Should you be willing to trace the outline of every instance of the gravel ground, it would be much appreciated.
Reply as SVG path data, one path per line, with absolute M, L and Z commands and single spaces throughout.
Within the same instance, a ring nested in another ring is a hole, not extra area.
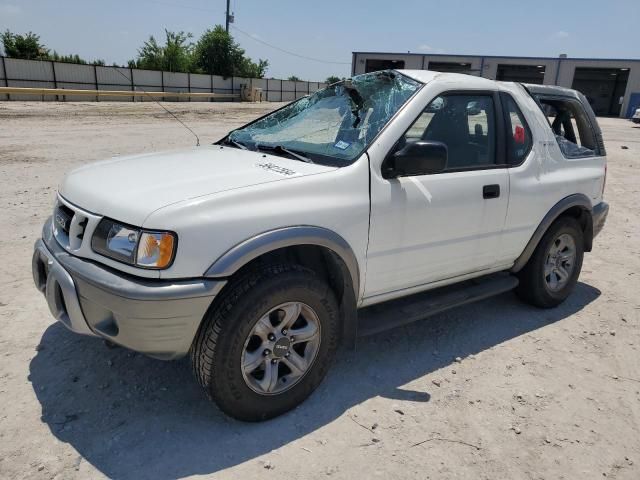
M 73 479 L 86 478 L 165 479 L 199 476 L 223 478 L 381 478 L 388 479 L 491 478 L 640 479 L 640 203 L 640 128 L 620 119 L 601 119 L 610 160 L 605 196 L 611 207 L 608 223 L 585 260 L 581 281 L 572 297 L 559 308 L 542 311 L 523 305 L 510 293 L 360 341 L 356 351 L 342 351 L 326 381 L 310 399 L 292 413 L 262 424 L 244 424 L 225 417 L 210 404 L 193 380 L 187 360 L 164 363 L 118 348 L 110 349 L 100 340 L 76 336 L 52 321 L 44 299 L 33 287 L 30 268 L 32 245 L 52 207 L 56 186 L 67 169 L 114 155 L 193 145 L 193 136 L 152 103 L 76 103 L 70 104 L 1 102 L 0 107 L 0 259 L 0 478 Z M 169 105 L 207 142 L 278 105 L 183 103 Z

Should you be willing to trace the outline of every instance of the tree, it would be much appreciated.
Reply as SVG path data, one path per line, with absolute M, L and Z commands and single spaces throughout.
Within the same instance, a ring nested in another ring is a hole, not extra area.
M 239 76 L 253 78 L 264 78 L 269 64 L 267 60 L 259 59 L 258 63 L 254 63 L 251 59 L 245 57 L 241 65 Z
M 294 75 L 287 77 L 287 80 L 292 81 L 303 81 L 300 78 Z
M 192 60 L 193 42 L 186 43 L 193 35 L 189 33 L 180 32 L 176 33 L 165 30 L 166 36 L 166 43 L 164 49 L 164 69 L 171 72 L 187 72 L 191 69 Z
M 192 64 L 192 58 L 193 44 L 188 42 L 193 34 L 182 32 L 172 32 L 165 29 L 165 44 L 161 46 L 153 36 L 148 39 L 138 51 L 138 58 L 134 61 L 130 61 L 129 64 L 139 68 L 154 70 L 163 70 L 173 72 L 189 72 Z
M 49 50 L 44 45 L 40 43 L 40 37 L 32 32 L 28 32 L 26 35 L 14 34 L 7 29 L 1 36 L 2 41 L 5 53 L 8 57 L 26 59 L 47 59 L 49 56 Z
M 105 66 L 105 61 L 101 59 L 96 59 L 93 61 L 88 61 L 75 54 L 63 55 L 59 54 L 54 49 L 53 54 L 48 55 L 47 59 L 59 62 L 79 64 L 87 65 L 86 64 Z
M 327 78 L 324 82 L 330 85 L 334 83 L 336 83 L 342 80 L 344 80 L 344 78 L 342 79 L 339 77 L 333 75 L 328 77 Z
M 240 47 L 229 33 L 220 25 L 216 25 L 213 30 L 209 29 L 205 31 L 196 44 L 193 53 L 193 66 L 196 71 L 225 77 L 236 76 L 259 78 L 263 78 L 269 65 L 267 60 L 259 59 L 257 64 L 245 55 L 245 50 Z
M 256 62 L 245 55 L 245 50 L 240 47 L 221 25 L 216 25 L 214 29 L 205 31 L 195 46 L 190 40 L 194 36 L 190 33 L 169 31 L 165 28 L 165 40 L 162 45 L 151 35 L 138 51 L 137 58 L 128 61 L 128 67 L 175 72 L 188 72 L 221 75 L 225 77 L 234 76 L 253 78 L 264 78 L 269 66 L 268 60 L 260 59 Z M 0 37 L 7 56 L 15 58 L 51 60 L 70 63 L 83 64 L 91 63 L 76 54 L 62 55 L 55 51 L 51 55 L 49 50 L 42 44 L 39 36 L 31 32 L 25 35 L 14 34 L 7 29 Z M 105 61 L 97 58 L 92 64 L 105 66 Z

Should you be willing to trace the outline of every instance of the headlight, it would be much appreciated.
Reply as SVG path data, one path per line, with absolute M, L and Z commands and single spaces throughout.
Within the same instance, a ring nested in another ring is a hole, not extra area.
M 150 269 L 163 269 L 169 267 L 174 259 L 177 237 L 171 232 L 148 231 L 127 225 L 105 218 L 100 221 L 92 237 L 91 245 L 93 250 L 103 255 L 128 264 Z

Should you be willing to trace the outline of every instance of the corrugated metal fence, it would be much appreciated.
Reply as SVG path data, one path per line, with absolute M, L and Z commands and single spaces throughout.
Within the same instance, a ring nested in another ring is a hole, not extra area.
M 0 86 L 19 87 L 58 88 L 93 90 L 189 92 L 202 92 L 232 94 L 240 94 L 242 84 L 246 84 L 263 90 L 263 98 L 267 101 L 291 101 L 325 87 L 326 83 L 272 79 L 255 79 L 236 77 L 225 78 L 213 75 L 169 72 L 93 65 L 83 65 L 50 61 L 28 60 L 0 57 Z M 34 96 L 18 95 L 0 95 L 0 100 L 12 100 L 89 101 L 96 98 L 89 96 L 57 95 Z M 133 101 L 134 97 L 101 97 L 101 101 Z M 180 100 L 177 98 L 167 97 L 163 100 Z

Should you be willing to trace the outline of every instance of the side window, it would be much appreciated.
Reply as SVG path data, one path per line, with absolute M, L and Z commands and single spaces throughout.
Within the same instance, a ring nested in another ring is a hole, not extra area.
M 520 109 L 512 96 L 506 93 L 500 93 L 504 113 L 506 134 L 506 142 L 507 146 L 506 151 L 506 160 L 509 165 L 517 165 L 523 162 L 532 148 L 533 142 L 531 131 Z
M 433 99 L 423 112 L 409 129 L 404 136 L 404 142 L 414 142 L 419 140 L 443 142 L 448 148 L 447 170 L 478 168 L 495 165 L 496 161 L 495 118 L 494 102 L 491 95 L 444 94 Z
M 566 158 L 579 158 L 595 156 L 597 148 L 596 138 L 586 113 L 580 103 L 571 99 L 557 98 L 549 98 L 541 97 L 538 100 L 547 118 L 555 136 L 561 151 Z

